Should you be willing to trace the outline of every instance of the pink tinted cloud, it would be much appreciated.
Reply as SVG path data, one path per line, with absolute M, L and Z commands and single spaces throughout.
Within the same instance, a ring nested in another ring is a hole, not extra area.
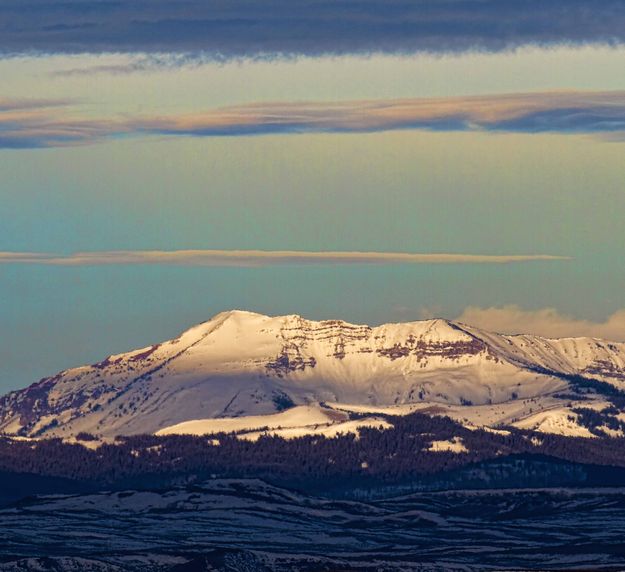
M 489 95 L 465 97 L 346 101 L 342 102 L 267 102 L 226 107 L 189 114 L 98 118 L 82 117 L 66 105 L 54 107 L 43 102 L 2 107 L 0 101 L 0 147 L 42 147 L 86 144 L 117 136 L 156 136 L 205 137 L 308 133 L 360 133 L 401 130 L 471 131 L 535 133 L 593 133 L 607 139 L 619 140 L 625 129 L 625 91 L 599 92 L 565 92 Z
M 155 264 L 190 266 L 228 266 L 249 267 L 312 264 L 502 264 L 541 261 L 569 260 L 569 257 L 541 254 L 519 255 L 494 255 L 434 253 L 368 252 L 342 251 L 297 251 L 285 250 L 275 251 L 253 250 L 198 250 L 165 251 L 157 250 L 104 251 L 82 252 L 66 255 L 8 252 L 0 253 L 0 262 L 10 263 L 14 262 L 66 266 L 115 265 Z

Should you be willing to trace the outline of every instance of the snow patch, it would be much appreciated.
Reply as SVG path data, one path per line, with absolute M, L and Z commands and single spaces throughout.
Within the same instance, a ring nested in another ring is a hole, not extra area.
M 516 428 L 531 430 L 546 433 L 577 437 L 582 437 L 591 438 L 596 437 L 588 429 L 577 422 L 578 416 L 567 408 L 561 408 L 539 412 L 513 424 Z
M 328 425 L 349 419 L 347 414 L 335 410 L 314 406 L 298 406 L 276 414 L 230 418 L 192 420 L 164 428 L 156 432 L 157 435 L 183 434 L 192 435 L 200 435 L 220 433 L 247 432 L 262 429 L 283 429 L 309 427 L 315 427 L 321 425 Z
M 454 437 L 449 440 L 442 440 L 432 441 L 430 445 L 426 450 L 433 452 L 443 452 L 464 453 L 468 453 L 469 451 L 460 437 Z

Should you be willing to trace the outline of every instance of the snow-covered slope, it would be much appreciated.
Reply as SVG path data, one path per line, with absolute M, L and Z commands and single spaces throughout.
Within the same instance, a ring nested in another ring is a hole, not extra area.
M 326 407 L 307 405 L 300 405 L 274 414 L 186 421 L 157 431 L 157 435 L 185 434 L 190 435 L 200 435 L 222 433 L 237 433 L 238 437 L 250 440 L 256 440 L 262 435 L 276 435 L 285 438 L 293 438 L 305 435 L 321 435 L 330 437 L 338 434 L 357 433 L 360 428 L 365 427 L 387 428 L 391 426 L 385 419 L 378 417 L 367 417 L 351 420 L 346 412 Z
M 500 404 L 518 400 L 533 399 L 569 391 L 575 375 L 598 380 L 625 390 L 625 344 L 586 338 L 553 340 L 532 336 L 503 336 L 445 320 L 432 320 L 368 327 L 335 320 L 316 322 L 293 315 L 276 317 L 231 310 L 190 329 L 173 340 L 123 354 L 111 356 L 96 364 L 67 370 L 0 399 L 0 432 L 31 436 L 74 435 L 82 431 L 106 435 L 153 432 L 192 420 L 271 414 L 292 406 L 332 402 L 381 407 L 426 402 L 457 406 Z

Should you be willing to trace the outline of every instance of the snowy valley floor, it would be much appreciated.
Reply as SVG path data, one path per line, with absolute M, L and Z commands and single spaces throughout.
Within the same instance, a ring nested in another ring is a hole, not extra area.
M 313 571 L 396 570 L 400 571 L 467 570 L 622 570 L 625 566 L 625 488 L 583 489 L 549 489 L 425 492 L 370 501 L 330 500 L 278 488 L 257 480 L 216 480 L 204 484 L 161 491 L 129 491 L 28 499 L 1 510 L 0 570 L 115 571 L 197 571 L 201 570 L 244 571 Z

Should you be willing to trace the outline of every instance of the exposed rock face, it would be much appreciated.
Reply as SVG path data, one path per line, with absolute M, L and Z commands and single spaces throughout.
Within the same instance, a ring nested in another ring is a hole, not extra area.
M 191 419 L 270 413 L 291 404 L 329 401 L 378 405 L 389 405 L 423 401 L 460 404 L 500 403 L 511 399 L 531 397 L 566 389 L 566 375 L 589 376 L 625 390 L 625 345 L 586 338 L 553 340 L 530 336 L 502 336 L 440 319 L 372 327 L 333 320 L 314 322 L 295 316 L 270 317 L 248 312 L 224 312 L 173 340 L 109 358 L 93 365 L 67 370 L 0 399 L 0 432 L 32 436 L 72 435 L 84 431 L 110 435 L 149 432 Z

